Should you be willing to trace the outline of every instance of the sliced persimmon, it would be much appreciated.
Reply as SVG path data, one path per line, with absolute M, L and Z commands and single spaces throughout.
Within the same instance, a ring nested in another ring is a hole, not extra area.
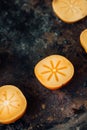
M 43 59 L 37 63 L 34 69 L 35 74 L 37 78 L 43 86 L 44 86 L 49 89 L 54 90 L 61 87 L 66 84 L 66 83 L 70 81 L 70 80 L 74 74 L 74 67 L 72 63 L 66 58 L 64 56 L 58 55 L 53 55 L 49 56 Z
M 52 4 L 53 10 L 58 17 L 65 22 L 69 23 L 73 23 L 80 20 L 85 17 L 87 16 L 87 0 L 53 0 Z
M 82 31 L 80 35 L 80 42 L 86 53 L 87 53 L 87 29 L 86 29 Z
M 5 124 L 9 124 L 14 122 L 19 119 L 23 115 L 25 111 L 27 106 L 27 102 L 25 97 L 19 88 L 16 87 L 12 85 L 3 85 L 5 86 L 1 86 L 0 89 L 0 123 Z

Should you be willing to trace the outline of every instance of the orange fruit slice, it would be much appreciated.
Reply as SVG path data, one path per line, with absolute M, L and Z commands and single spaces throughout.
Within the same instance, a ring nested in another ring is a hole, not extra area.
M 87 16 L 87 0 L 53 0 L 52 5 L 53 9 L 55 13 L 59 18 L 65 22 L 70 23 L 72 23 L 80 20 L 86 16 Z
M 69 81 L 70 81 L 70 80 L 72 77 L 74 73 L 74 68 L 71 62 L 66 58 L 60 55 L 52 55 L 50 56 L 49 56 L 43 59 L 36 64 L 34 70 L 35 74 L 37 78 L 43 86 L 44 86 L 49 89 L 54 90 L 61 87 Z
M 82 31 L 80 35 L 80 42 L 86 53 L 87 53 L 87 29 L 86 29 Z
M 23 94 L 17 87 L 10 85 L 4 85 L 6 86 L 1 86 L 0 89 L 0 123 L 5 124 L 9 124 L 14 122 L 20 118 L 24 113 L 26 109 L 27 105 L 27 103 L 26 99 Z

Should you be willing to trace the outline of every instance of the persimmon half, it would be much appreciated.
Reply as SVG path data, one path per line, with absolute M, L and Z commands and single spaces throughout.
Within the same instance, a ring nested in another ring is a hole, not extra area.
M 86 29 L 82 31 L 80 35 L 80 42 L 86 53 L 87 53 L 87 29 Z
M 71 77 L 72 78 L 74 74 L 74 67 L 72 63 L 66 58 L 64 56 L 58 55 L 52 55 L 48 56 L 40 61 L 35 65 L 34 72 L 36 76 L 36 77 L 40 82 L 42 85 L 49 89 L 53 90 L 57 89 L 61 87 L 70 81 Z
M 20 89 L 15 86 L 11 85 L 3 85 L 5 86 L 1 86 L 0 89 L 0 123 L 5 124 L 9 124 L 14 122 L 20 118 L 21 118 L 25 111 L 27 106 L 27 102 L 25 97 L 21 91 Z
M 67 23 L 73 23 L 80 20 L 85 17 L 87 16 L 87 0 L 53 0 L 52 3 L 53 10 L 58 17 L 63 21 Z

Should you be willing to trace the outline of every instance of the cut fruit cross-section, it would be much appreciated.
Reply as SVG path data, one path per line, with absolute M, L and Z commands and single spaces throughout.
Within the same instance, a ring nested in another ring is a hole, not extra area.
M 69 23 L 73 23 L 80 20 L 85 17 L 87 16 L 87 0 L 53 0 L 52 4 L 53 10 L 58 17 L 65 22 Z
M 74 74 L 74 68 L 71 62 L 66 58 L 60 55 L 53 55 L 49 56 L 45 58 L 37 63 L 34 69 L 35 74 L 37 78 L 42 84 L 44 86 L 48 88 L 48 89 L 52 89 L 53 90 L 61 87 L 65 84 L 70 81 L 70 80 Z
M 80 35 L 80 40 L 81 44 L 87 54 L 87 29 L 86 29 L 82 31 Z
M 14 122 L 20 118 L 24 113 L 26 109 L 27 105 L 27 103 L 26 99 L 21 91 L 16 87 L 12 85 L 3 85 L 5 86 L 1 86 L 0 89 L 0 123 L 5 124 L 9 124 Z

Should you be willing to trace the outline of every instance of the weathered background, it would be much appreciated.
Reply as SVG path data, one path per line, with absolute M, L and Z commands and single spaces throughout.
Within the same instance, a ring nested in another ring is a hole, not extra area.
M 76 23 L 72 24 L 67 24 L 58 19 L 54 13 L 51 4 L 52 0 L 0 0 L 0 85 L 10 84 L 15 85 L 21 89 L 27 99 L 28 105 L 27 110 L 23 117 L 14 123 L 7 125 L 0 125 L 0 130 L 87 130 L 87 55 L 83 49 L 80 44 L 79 38 L 81 31 L 87 27 L 87 17 L 80 21 Z M 73 64 L 75 68 L 75 74 L 72 80 L 66 86 L 59 90 L 51 91 L 43 87 L 37 80 L 34 74 L 34 67 L 37 62 L 43 58 L 52 54 L 60 54 L 64 56 L 70 60 Z

